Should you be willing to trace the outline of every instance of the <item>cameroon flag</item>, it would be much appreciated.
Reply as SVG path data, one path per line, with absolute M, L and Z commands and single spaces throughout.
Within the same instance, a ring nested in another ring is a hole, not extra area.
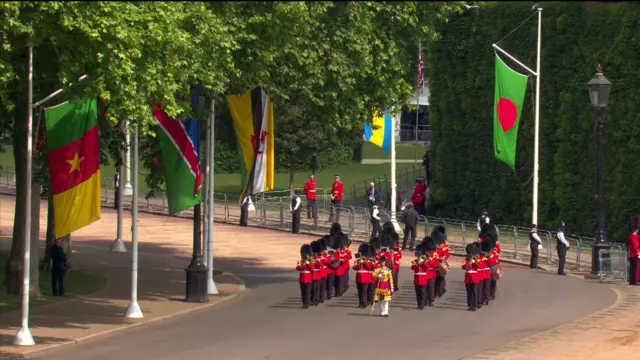
M 55 237 L 59 238 L 92 223 L 100 218 L 100 181 L 97 112 L 97 100 L 91 100 L 83 103 L 74 103 L 66 102 L 57 106 L 45 109 L 45 117 L 49 154 L 49 162 L 55 226 Z

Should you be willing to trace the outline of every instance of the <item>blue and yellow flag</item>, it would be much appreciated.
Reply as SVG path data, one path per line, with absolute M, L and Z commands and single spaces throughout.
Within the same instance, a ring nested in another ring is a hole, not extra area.
M 383 115 L 374 111 L 373 118 L 373 125 L 378 128 L 374 130 L 371 126 L 365 123 L 364 126 L 364 140 L 382 148 L 386 153 L 390 154 L 391 137 L 393 134 L 391 113 L 390 112 L 391 109 L 387 109 Z

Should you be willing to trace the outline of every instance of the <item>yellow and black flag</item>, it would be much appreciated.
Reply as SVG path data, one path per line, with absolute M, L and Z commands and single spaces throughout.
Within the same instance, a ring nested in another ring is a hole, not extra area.
M 270 98 L 261 87 L 257 87 L 244 94 L 235 96 L 228 96 L 227 99 L 238 144 L 241 150 L 247 176 L 240 199 L 241 200 L 249 196 L 273 189 L 274 185 L 275 160 L 274 151 L 274 131 L 273 106 Z

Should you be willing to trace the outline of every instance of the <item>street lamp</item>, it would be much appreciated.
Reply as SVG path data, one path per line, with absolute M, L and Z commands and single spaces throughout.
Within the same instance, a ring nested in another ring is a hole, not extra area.
M 601 256 L 601 252 L 610 249 L 610 244 L 606 241 L 605 226 L 604 203 L 603 193 L 604 189 L 604 184 L 603 167 L 604 163 L 603 152 L 603 135 L 604 125 L 603 116 L 608 105 L 611 84 L 604 75 L 602 71 L 602 67 L 598 64 L 595 76 L 587 83 L 591 104 L 597 114 L 595 128 L 597 143 L 597 164 L 596 205 L 597 226 L 596 227 L 596 239 L 592 253 L 592 275 L 599 275 L 602 271 L 606 271 L 609 266 L 603 266 L 600 262 Z M 603 258 L 608 257 L 608 253 L 602 256 Z

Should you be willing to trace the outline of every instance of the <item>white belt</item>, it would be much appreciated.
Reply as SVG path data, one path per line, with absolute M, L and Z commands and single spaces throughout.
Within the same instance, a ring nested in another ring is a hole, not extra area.
M 468 273 L 477 273 L 477 271 L 469 270 L 465 271 Z
M 305 274 L 309 274 L 312 272 L 310 271 L 302 271 L 300 273 Z
M 320 271 L 322 269 L 315 269 L 312 271 Z
M 415 275 L 427 275 L 427 273 L 421 272 L 417 272 L 419 273 L 415 273 Z
M 359 270 L 355 272 L 358 273 L 367 273 L 368 275 L 369 271 L 363 270 Z

